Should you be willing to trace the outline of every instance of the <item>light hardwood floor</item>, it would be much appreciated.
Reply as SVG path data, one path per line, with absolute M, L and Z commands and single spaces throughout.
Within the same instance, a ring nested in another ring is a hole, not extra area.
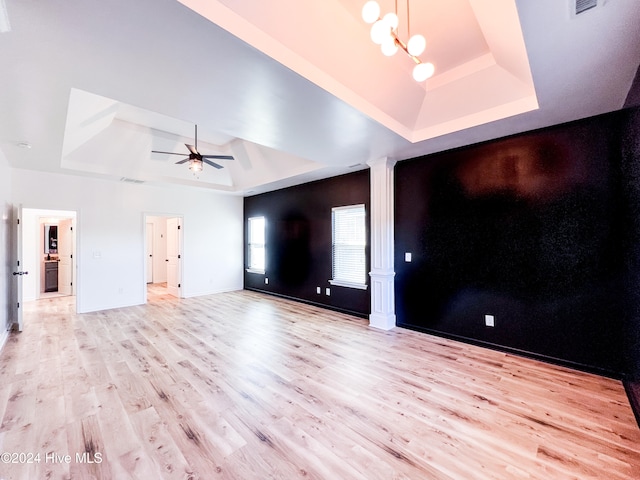
M 0 452 L 40 453 L 40 464 L 0 464 L 0 479 L 116 478 L 167 479 L 512 479 L 640 479 L 640 433 L 620 382 L 402 329 L 385 332 L 368 328 L 366 320 L 250 292 L 238 292 L 181 300 L 151 290 L 148 305 L 80 315 L 72 313 L 72 297 L 45 299 L 26 305 L 24 333 L 12 335 L 0 356 Z M 75 456 L 87 452 L 86 458 L 102 463 L 81 463 Z

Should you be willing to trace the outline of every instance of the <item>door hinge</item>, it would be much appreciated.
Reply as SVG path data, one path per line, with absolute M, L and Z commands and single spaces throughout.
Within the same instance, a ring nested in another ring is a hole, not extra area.
M 70 231 L 73 231 L 73 227 L 71 225 L 70 227 Z
M 18 310 L 20 308 L 20 304 L 18 301 L 17 306 Z
M 179 225 L 177 227 L 179 231 L 181 228 L 181 226 Z
M 181 284 L 178 284 L 178 288 L 181 288 Z
M 17 265 L 19 268 L 20 264 L 20 260 L 17 260 Z
M 73 259 L 73 254 L 72 255 L 71 253 L 70 258 Z
M 20 219 L 18 219 L 20 218 L 16 219 L 17 223 L 17 225 L 20 225 Z
M 181 255 L 178 255 L 178 259 L 181 259 Z

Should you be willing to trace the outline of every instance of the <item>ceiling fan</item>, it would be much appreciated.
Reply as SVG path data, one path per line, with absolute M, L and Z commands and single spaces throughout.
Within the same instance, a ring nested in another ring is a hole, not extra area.
M 188 157 L 176 162 L 176 164 L 183 164 L 189 161 L 189 169 L 195 172 L 199 172 L 203 170 L 203 164 L 205 163 L 217 169 L 222 169 L 223 166 L 208 159 L 230 160 L 234 160 L 234 156 L 222 155 L 203 155 L 198 152 L 197 145 L 197 125 L 195 125 L 195 145 L 185 144 L 190 153 Z M 185 155 L 184 153 L 180 153 L 159 151 L 152 151 L 152 153 L 157 153 L 173 155 Z

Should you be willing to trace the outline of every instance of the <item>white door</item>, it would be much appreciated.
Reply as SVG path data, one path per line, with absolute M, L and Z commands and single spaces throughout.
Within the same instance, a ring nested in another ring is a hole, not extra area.
M 180 298 L 180 290 L 181 286 L 180 282 L 181 270 L 181 222 L 179 218 L 169 218 L 167 221 L 167 285 L 168 293 Z
M 73 225 L 71 219 L 64 219 L 59 222 L 58 229 L 58 255 L 59 259 L 58 268 L 58 292 L 64 295 L 72 295 L 73 271 Z
M 153 283 L 153 236 L 154 234 L 153 223 L 146 223 L 146 283 Z
M 23 330 L 22 287 L 22 277 L 29 273 L 22 270 L 23 263 L 22 258 L 22 206 L 15 206 L 14 211 L 12 238 L 12 277 L 11 288 L 12 292 L 11 303 L 11 316 L 14 327 L 21 331 Z

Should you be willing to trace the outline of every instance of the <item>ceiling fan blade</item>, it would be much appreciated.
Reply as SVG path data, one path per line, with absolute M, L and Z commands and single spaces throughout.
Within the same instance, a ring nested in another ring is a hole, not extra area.
M 169 152 L 159 151 L 152 151 L 152 153 L 168 154 L 171 155 L 180 155 L 182 156 L 186 154 L 182 153 Z
M 178 164 L 183 164 L 190 160 L 190 157 L 186 157 L 186 158 L 175 163 Z
M 202 155 L 202 157 L 203 159 L 208 158 L 220 159 L 225 160 L 234 160 L 234 157 L 232 156 L 218 155 Z
M 193 145 L 185 144 L 185 145 L 189 150 L 192 154 L 199 155 L 197 150 Z
M 223 166 L 206 159 L 203 159 L 203 162 L 217 169 L 222 169 L 223 167 Z

